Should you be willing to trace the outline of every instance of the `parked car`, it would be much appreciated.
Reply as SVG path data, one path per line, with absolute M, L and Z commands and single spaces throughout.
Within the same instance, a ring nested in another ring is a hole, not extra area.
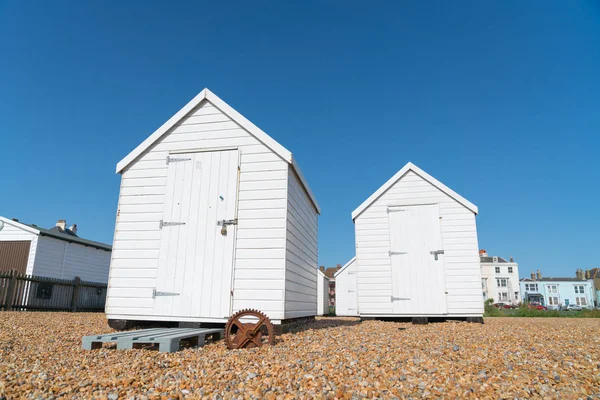
M 512 309 L 516 308 L 517 307 L 511 304 L 503 303 L 499 302 L 501 303 L 494 303 L 493 306 L 497 308 Z
M 548 309 L 547 307 L 540 304 L 541 303 L 537 303 L 533 302 L 535 303 L 529 303 L 527 307 L 530 309 L 533 309 L 547 311 Z
M 583 309 L 583 307 L 579 305 L 571 304 L 563 308 L 567 311 L 582 311 Z

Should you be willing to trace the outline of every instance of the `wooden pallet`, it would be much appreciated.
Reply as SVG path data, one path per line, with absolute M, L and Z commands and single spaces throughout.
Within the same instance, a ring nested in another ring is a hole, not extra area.
M 218 340 L 222 338 L 224 329 L 210 328 L 153 328 L 133 331 L 122 332 L 98 335 L 83 336 L 82 341 L 82 345 L 83 349 L 88 350 L 98 349 L 102 347 L 102 343 L 113 342 L 117 343 L 117 349 L 124 350 L 138 348 L 145 344 L 158 344 L 159 348 L 159 352 L 173 352 L 178 351 L 182 340 L 190 340 L 192 346 L 203 346 L 208 336 L 212 337 L 213 340 Z

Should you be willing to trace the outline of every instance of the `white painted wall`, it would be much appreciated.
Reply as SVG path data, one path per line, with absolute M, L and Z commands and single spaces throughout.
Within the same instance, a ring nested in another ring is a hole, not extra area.
M 329 315 L 329 280 L 321 271 L 317 270 L 317 281 L 318 279 L 317 288 L 317 315 Z
M 318 214 L 309 197 L 292 168 L 289 168 L 288 179 L 286 250 L 285 303 L 285 319 L 317 315 L 317 289 L 318 253 L 317 243 L 318 227 Z
M 256 308 L 266 313 L 271 319 L 280 320 L 284 318 L 286 263 L 287 252 L 286 247 L 288 204 L 287 192 L 289 164 L 207 101 L 203 101 L 169 133 L 147 150 L 123 171 L 114 239 L 106 311 L 109 318 L 123 318 L 140 319 L 153 314 L 151 302 L 133 303 L 126 293 L 133 289 L 145 289 L 143 293 L 150 293 L 156 286 L 160 234 L 159 222 L 162 218 L 166 184 L 167 165 L 165 161 L 170 152 L 217 150 L 221 148 L 237 148 L 241 152 L 237 236 L 233 288 L 233 312 L 245 308 Z M 313 286 L 314 293 L 313 316 L 316 304 L 316 282 Z M 302 306 L 296 313 L 302 314 L 307 307 Z M 304 265 L 304 259 L 296 260 L 299 265 Z M 288 287 L 292 294 L 293 284 Z
M 65 279 L 73 279 L 78 276 L 83 280 L 95 282 L 106 283 L 108 279 L 111 252 L 76 243 L 72 243 L 57 239 L 45 236 L 38 236 L 37 250 L 35 256 L 35 261 L 32 270 L 32 275 Z
M 27 265 L 26 274 L 30 274 L 32 273 L 36 250 L 38 238 L 36 234 L 27 231 L 19 227 L 20 224 L 16 223 L 12 224 L 10 220 L 4 219 L 4 226 L 2 230 L 0 230 L 0 241 L 31 241 L 30 245 L 29 256 Z
M 349 263 L 340 270 L 335 277 L 336 285 L 336 316 L 358 316 L 357 297 L 356 262 L 353 258 Z
M 481 262 L 482 287 L 483 293 L 483 301 L 492 298 L 495 303 L 500 302 L 512 304 L 517 304 L 522 301 L 522 297 L 519 282 L 518 263 L 500 262 L 495 263 Z M 507 278 L 507 287 L 498 287 L 497 280 L 500 278 Z M 508 296 L 508 300 L 501 300 L 499 294 L 500 292 L 504 293 Z M 496 267 L 500 267 L 500 272 L 496 273 Z M 509 267 L 512 267 L 512 273 L 509 273 Z
M 474 213 L 415 173 L 411 169 L 355 219 L 357 274 L 358 306 L 361 315 L 383 315 L 392 314 L 391 296 L 392 292 L 391 276 L 390 239 L 387 208 L 391 206 L 401 206 L 437 203 L 439 205 L 442 241 L 444 250 L 445 284 L 447 295 L 447 315 L 466 316 L 481 316 L 483 312 L 481 281 L 476 224 Z

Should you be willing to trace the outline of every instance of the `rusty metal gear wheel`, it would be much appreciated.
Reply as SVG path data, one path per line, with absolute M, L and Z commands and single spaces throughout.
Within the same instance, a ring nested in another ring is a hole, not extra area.
M 238 312 L 231 316 L 228 321 L 225 328 L 225 339 L 228 349 L 252 348 L 274 343 L 274 329 L 269 317 L 259 311 L 250 309 L 246 309 Z

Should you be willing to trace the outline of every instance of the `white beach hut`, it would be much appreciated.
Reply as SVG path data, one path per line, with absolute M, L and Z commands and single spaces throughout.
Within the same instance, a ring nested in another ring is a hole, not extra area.
M 321 270 L 317 270 L 318 276 L 318 292 L 317 299 L 318 315 L 329 315 L 329 284 L 330 280 Z
M 122 174 L 111 265 L 106 311 L 109 322 L 118 327 L 124 321 L 161 321 L 223 323 L 236 311 L 250 307 L 265 312 L 275 324 L 317 315 L 317 235 L 319 207 L 292 154 L 282 146 L 210 91 L 206 88 L 121 161 L 117 164 L 117 172 Z
M 336 291 L 336 316 L 357 316 L 358 314 L 357 299 L 356 258 L 354 257 L 339 270 L 335 273 Z
M 355 224 L 358 315 L 362 317 L 413 317 L 413 322 L 426 322 L 428 317 L 457 317 L 476 322 L 482 322 L 483 306 L 476 223 L 477 207 L 413 164 L 409 162 L 351 214 Z

